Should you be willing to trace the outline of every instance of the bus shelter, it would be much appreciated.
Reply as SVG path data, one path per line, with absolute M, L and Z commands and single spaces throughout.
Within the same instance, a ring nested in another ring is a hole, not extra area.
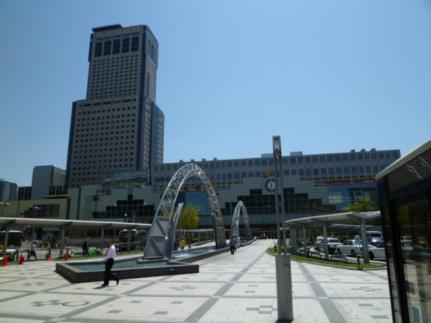
M 290 233 L 290 238 L 293 248 L 297 250 L 298 244 L 297 246 L 298 237 L 301 232 L 304 239 L 307 235 L 307 231 L 311 229 L 320 228 L 323 236 L 325 257 L 327 260 L 329 254 L 327 241 L 328 233 L 328 227 L 336 227 L 353 225 L 361 227 L 360 228 L 362 239 L 362 251 L 364 263 L 369 263 L 368 240 L 366 230 L 367 224 L 374 223 L 380 219 L 380 211 L 373 211 L 369 212 L 347 212 L 316 216 L 306 217 L 288 220 L 283 223 L 284 229 L 288 229 Z
M 100 229 L 100 245 L 103 247 L 105 237 L 105 230 L 112 229 L 128 229 L 128 246 L 131 242 L 131 229 L 147 229 L 151 227 L 151 224 L 122 222 L 104 221 L 67 220 L 61 219 L 26 218 L 22 218 L 0 217 L 0 226 L 1 230 L 4 234 L 3 239 L 0 243 L 3 243 L 3 248 L 5 253 L 9 242 L 9 232 L 13 230 L 21 230 L 26 227 L 30 226 L 34 229 L 39 228 L 57 228 L 61 231 L 60 248 L 60 256 L 63 255 L 65 244 L 65 234 L 67 229 L 75 228 L 84 230 L 93 229 Z M 33 234 L 30 241 L 33 245 Z

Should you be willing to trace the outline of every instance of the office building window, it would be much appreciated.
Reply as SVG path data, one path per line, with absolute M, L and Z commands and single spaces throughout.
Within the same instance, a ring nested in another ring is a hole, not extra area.
M 132 40 L 132 46 L 131 50 L 132 52 L 137 51 L 138 51 L 139 47 L 139 37 L 133 37 Z
M 124 38 L 122 41 L 122 53 L 125 53 L 129 52 L 130 42 L 129 38 Z
M 120 39 L 116 39 L 115 41 L 114 39 L 113 46 L 113 54 L 118 54 L 120 51 L 121 41 Z
M 112 54 L 111 53 L 111 41 L 105 41 L 104 46 L 104 50 L 103 52 L 104 56 Z
M 101 42 L 97 42 L 95 46 L 95 56 L 98 57 L 102 55 L 102 51 L 103 43 Z

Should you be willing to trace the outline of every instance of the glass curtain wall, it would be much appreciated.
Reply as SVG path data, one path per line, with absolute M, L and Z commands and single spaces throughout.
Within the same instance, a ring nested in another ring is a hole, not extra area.
M 391 295 L 392 309 L 394 322 L 412 323 L 431 322 L 431 141 L 404 158 L 397 163 L 398 167 L 394 166 L 388 168 L 388 172 L 383 171 L 383 176 L 378 176 L 379 196 L 384 226 L 385 242 L 387 258 L 389 284 Z

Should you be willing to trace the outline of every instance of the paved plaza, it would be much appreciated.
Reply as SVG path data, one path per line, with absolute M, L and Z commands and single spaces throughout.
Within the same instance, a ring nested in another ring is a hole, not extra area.
M 54 272 L 55 262 L 40 262 L 26 263 L 22 266 L 0 267 L 0 322 L 9 323 L 23 322 L 27 323 L 82 322 L 104 323 L 127 322 L 275 322 L 277 318 L 277 305 L 275 279 L 275 259 L 264 251 L 273 243 L 269 240 L 259 240 L 250 246 L 238 250 L 234 256 L 227 253 L 199 261 L 201 273 L 195 274 L 154 277 L 124 280 L 117 286 L 112 282 L 108 288 L 98 289 L 100 283 L 91 283 L 71 284 Z M 292 262 L 294 322 L 392 322 L 386 271 L 382 270 L 366 272 L 342 269 Z

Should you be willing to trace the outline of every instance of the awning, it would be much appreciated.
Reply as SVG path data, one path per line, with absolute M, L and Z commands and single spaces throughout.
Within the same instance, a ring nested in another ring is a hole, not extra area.
M 373 211 L 369 212 L 347 212 L 315 216 L 293 219 L 285 221 L 286 226 L 296 225 L 319 226 L 323 223 L 332 224 L 360 224 L 364 220 L 366 222 L 380 218 L 380 211 Z
M 9 227 L 15 227 L 29 225 L 36 227 L 61 227 L 66 226 L 70 227 L 93 228 L 102 228 L 125 229 L 131 229 L 129 228 L 141 229 L 150 228 L 152 224 L 142 223 L 114 222 L 110 221 L 95 221 L 77 220 L 57 219 L 35 218 L 26 218 L 20 217 L 18 218 L 0 217 L 0 228 Z

